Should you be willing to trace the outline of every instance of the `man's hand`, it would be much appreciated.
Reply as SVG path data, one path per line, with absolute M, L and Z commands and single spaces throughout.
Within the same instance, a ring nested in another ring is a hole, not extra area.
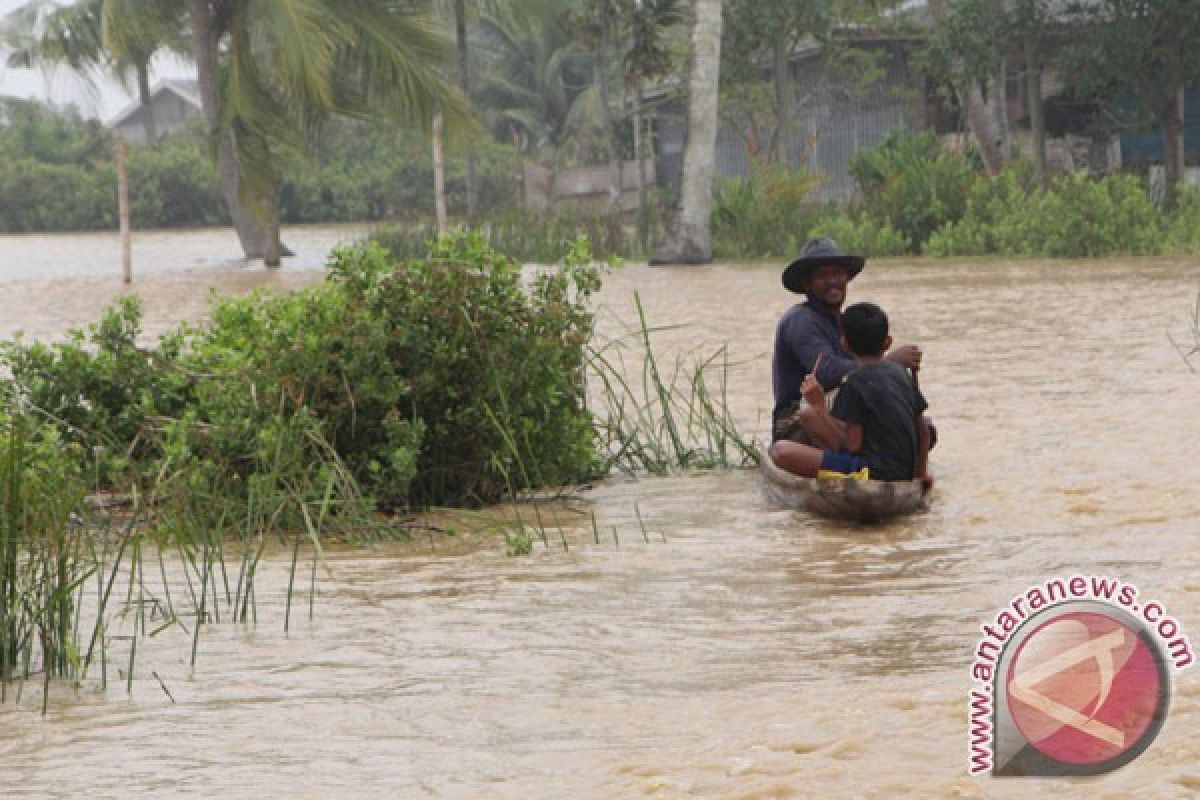
M 927 493 L 931 491 L 935 483 L 934 478 L 931 474 L 927 474 L 920 478 L 920 481 L 923 493 Z
M 893 349 L 885 356 L 886 360 L 896 363 L 908 369 L 919 370 L 921 365 L 922 356 L 922 352 L 917 345 L 904 345 Z

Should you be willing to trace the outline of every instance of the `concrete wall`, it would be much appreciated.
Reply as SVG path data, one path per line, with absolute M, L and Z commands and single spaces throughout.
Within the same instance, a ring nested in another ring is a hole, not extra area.
M 561 169 L 554 171 L 530 162 L 525 162 L 523 172 L 525 201 L 526 209 L 541 212 L 564 203 L 572 208 L 604 209 L 608 205 L 610 184 L 609 165 L 603 164 Z M 620 203 L 622 211 L 631 211 L 637 209 L 638 195 L 638 170 L 636 161 L 625 161 L 622 166 L 622 190 Z M 656 183 L 655 162 L 649 158 L 645 163 L 647 186 L 652 189 Z
M 787 148 L 793 168 L 805 167 L 826 177 L 824 182 L 814 193 L 814 199 L 835 200 L 848 198 L 856 189 L 848 168 L 855 153 L 871 147 L 897 128 L 924 129 L 925 97 L 921 82 L 901 45 L 886 42 L 873 45 L 883 59 L 884 77 L 876 84 L 865 89 L 847 85 L 817 57 L 793 62 L 798 114 Z M 682 164 L 683 141 L 687 131 L 679 110 L 658 119 L 660 181 L 669 189 L 678 190 Z M 719 131 L 716 149 L 717 176 L 748 177 L 751 159 L 744 136 L 726 120 Z

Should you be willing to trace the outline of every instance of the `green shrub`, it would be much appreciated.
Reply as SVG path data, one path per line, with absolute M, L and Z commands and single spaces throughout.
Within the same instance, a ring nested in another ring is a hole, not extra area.
M 1121 255 L 1144 255 L 1158 253 L 1162 245 L 1161 220 L 1141 183 L 1135 176 L 1116 174 L 1096 180 L 1080 172 L 1054 178 L 1044 190 L 1033 189 L 1019 169 L 1011 169 L 991 180 L 981 180 L 972 191 L 964 217 L 936 232 L 927 243 L 926 253 L 937 256 L 993 254 L 1013 256 L 1053 257 L 1083 257 Z
M 93 480 L 106 487 L 124 481 L 128 466 L 151 455 L 151 444 L 142 436 L 147 418 L 178 413 L 191 400 L 189 383 L 176 365 L 182 341 L 178 334 L 164 337 L 154 350 L 138 347 L 141 321 L 140 303 L 135 297 L 124 297 L 106 311 L 100 321 L 84 330 L 72 330 L 65 341 L 52 344 L 37 342 L 25 344 L 20 338 L 0 344 L 0 352 L 16 384 L 21 387 L 30 404 L 56 422 L 65 441 L 81 446 Z
M 1184 186 L 1180 191 L 1176 207 L 1167 222 L 1163 246 L 1165 252 L 1178 255 L 1200 255 L 1200 186 Z
M 622 215 L 576 211 L 568 209 L 539 214 L 518 209 L 512 209 L 480 221 L 476 229 L 488 246 L 519 261 L 530 263 L 553 263 L 582 236 L 588 240 L 594 256 L 603 260 L 619 257 L 643 257 L 647 253 Z M 411 224 L 406 226 L 395 226 L 375 233 L 372 238 L 399 258 L 421 258 L 429 255 L 432 243 L 437 237 L 436 227 L 431 224 Z M 656 196 L 644 216 L 645 242 L 655 242 L 663 229 L 664 210 Z
M 794 171 L 778 168 L 761 159 L 754 159 L 750 177 L 725 179 L 719 182 L 713 197 L 712 234 L 714 256 L 721 258 L 785 257 L 797 253 L 816 212 L 808 196 L 821 183 L 821 178 L 803 170 Z
M 404 261 L 394 271 L 382 272 L 377 266 L 388 263 L 378 248 L 368 247 L 349 270 L 334 264 L 333 280 L 344 281 L 365 312 L 389 321 L 389 360 L 404 377 L 408 390 L 399 409 L 399 418 L 421 420 L 425 431 L 411 498 L 418 505 L 491 502 L 522 488 L 575 482 L 592 476 L 597 466 L 592 420 L 584 405 L 583 384 L 584 349 L 592 333 L 592 318 L 585 301 L 600 285 L 586 240 L 579 239 L 558 268 L 540 273 L 526 289 L 519 264 L 489 247 L 478 234 L 456 232 L 434 242 L 430 259 Z
M 169 139 L 156 148 L 130 147 L 128 169 L 132 225 L 139 228 L 194 227 L 229 223 L 229 217 L 221 187 L 199 136 L 180 135 Z M 105 188 L 115 199 L 115 184 L 109 184 Z
M 283 295 L 259 293 L 217 302 L 206 327 L 180 329 L 151 350 L 137 347 L 140 313 L 136 300 L 125 299 L 96 325 L 58 345 L 7 343 L 2 350 L 16 385 L 58 427 L 63 438 L 95 457 L 91 466 L 103 486 L 144 479 L 177 517 L 208 518 L 219 503 L 234 504 L 220 512 L 239 520 L 252 513 L 276 526 L 284 509 L 294 525 L 305 504 L 356 504 L 362 491 L 383 507 L 488 503 L 533 486 L 565 484 L 593 477 L 598 467 L 594 425 L 584 403 L 584 359 L 593 324 L 586 300 L 600 285 L 586 240 L 575 241 L 559 267 L 548 268 L 527 282 L 518 263 L 492 250 L 478 234 L 457 233 L 432 242 L 430 259 L 398 261 L 375 243 L 344 249 L 331 255 L 328 279 L 319 286 Z
M 116 186 L 115 173 L 110 163 L 94 165 L 52 164 L 23 158 L 10 161 L 0 161 L 0 230 L 11 232 L 64 231 L 94 228 L 116 228 Z
M 116 227 L 116 178 L 112 157 L 113 133 L 99 125 L 32 103 L 12 99 L 0 102 L 10 124 L 0 126 L 0 231 L 15 232 L 109 229 Z M 433 172 L 428 143 L 421 131 L 397 131 L 392 125 L 341 120 L 324 130 L 316 153 L 309 157 L 292 156 L 281 161 L 280 214 L 284 223 L 348 222 L 390 219 L 428 219 L 433 214 Z M 143 228 L 229 224 L 228 210 L 202 134 L 198 129 L 175 134 L 155 147 L 135 145 L 129 148 L 129 185 L 133 225 Z M 486 140 L 475 145 L 477 189 L 480 216 L 496 216 L 519 204 L 519 157 L 510 146 Z M 465 154 L 453 152 L 446 162 L 447 198 L 451 213 L 465 215 Z
M 973 161 L 959 154 L 941 152 L 938 136 L 932 132 L 914 133 L 896 130 L 875 147 L 858 152 L 851 161 L 850 170 L 859 187 L 867 215 L 882 225 L 887 223 L 910 242 L 913 251 L 918 251 L 934 231 L 960 218 L 966 207 L 968 195 L 977 178 L 978 170 Z
M 844 251 L 862 254 L 869 257 L 896 256 L 911 252 L 912 246 L 910 240 L 888 222 L 878 223 L 862 213 L 855 216 L 826 215 L 816 220 L 809 232 L 810 237 L 830 237 L 836 240 Z

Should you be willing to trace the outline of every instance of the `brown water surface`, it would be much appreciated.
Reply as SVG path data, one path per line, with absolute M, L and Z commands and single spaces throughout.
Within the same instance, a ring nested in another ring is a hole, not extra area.
M 530 558 L 509 558 L 498 540 L 464 548 L 431 541 L 330 554 L 313 619 L 281 632 L 288 558 L 270 559 L 259 576 L 257 628 L 220 624 L 205 631 L 198 668 L 188 668 L 188 637 L 173 629 L 140 645 L 132 696 L 115 677 L 107 691 L 56 689 L 47 718 L 39 716 L 36 696 L 0 709 L 0 751 L 5 797 L 285 797 L 656 798 L 1195 797 L 1200 782 L 1200 678 L 1182 673 L 1163 734 L 1139 760 L 1107 777 L 1077 782 L 1000 782 L 966 776 L 966 694 L 978 627 L 1015 593 L 1048 577 L 1080 572 L 1113 575 L 1137 585 L 1200 638 L 1200 494 L 1196 445 L 1200 376 L 1189 373 L 1167 336 L 1186 337 L 1200 267 L 1180 260 L 1093 262 L 875 262 L 851 285 L 851 300 L 872 299 L 890 312 L 897 341 L 921 343 L 927 355 L 921 383 L 941 428 L 936 502 L 929 513 L 877 528 L 856 528 L 765 507 L 754 471 L 610 482 L 587 493 L 605 537 L 596 545 L 589 524 L 569 531 L 570 550 L 538 545 Z M 733 364 L 729 401 L 742 425 L 761 436 L 770 402 L 768 357 L 774 321 L 793 299 L 779 287 L 778 265 L 741 264 L 695 269 L 624 268 L 609 277 L 599 300 L 601 331 L 614 337 L 635 319 L 631 294 L 637 289 L 654 325 L 684 325 L 657 335 L 660 358 L 709 353 L 727 342 Z M 62 267 L 53 251 L 43 257 L 0 238 L 0 330 L 50 337 L 97 316 L 100 305 L 122 289 L 99 265 Z M 253 270 L 219 260 L 231 247 L 222 234 L 160 235 L 166 252 L 186 253 L 183 270 L 146 270 L 135 287 L 146 299 L 150 331 L 202 314 L 207 287 L 294 286 L 320 278 L 319 270 Z

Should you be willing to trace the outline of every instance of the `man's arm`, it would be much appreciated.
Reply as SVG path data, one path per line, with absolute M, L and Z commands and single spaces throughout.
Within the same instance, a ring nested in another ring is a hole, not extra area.
M 793 356 L 806 373 L 812 373 L 815 365 L 817 378 L 823 388 L 830 389 L 837 387 L 845 376 L 857 366 L 855 359 L 844 354 L 840 349 L 836 340 L 832 341 L 811 313 L 807 315 L 799 315 L 791 320 L 785 333 L 785 340 Z
M 916 371 L 920 369 L 922 358 L 922 353 L 920 349 L 917 345 L 903 345 L 894 348 L 885 355 L 885 360 L 898 364 L 903 367 Z

